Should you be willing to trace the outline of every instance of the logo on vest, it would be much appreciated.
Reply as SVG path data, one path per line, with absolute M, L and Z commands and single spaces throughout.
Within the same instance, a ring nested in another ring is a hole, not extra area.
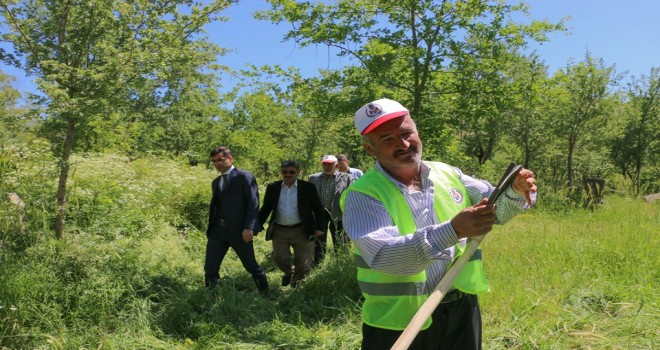
M 453 188 L 451 189 L 450 190 L 450 195 L 454 202 L 459 204 L 463 202 L 463 194 L 458 190 L 454 188 Z

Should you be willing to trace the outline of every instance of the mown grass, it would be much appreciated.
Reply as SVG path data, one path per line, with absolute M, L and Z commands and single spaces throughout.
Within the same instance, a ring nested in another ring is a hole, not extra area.
M 203 285 L 204 229 L 212 170 L 201 167 L 191 168 L 166 159 L 148 159 L 133 161 L 113 156 L 99 155 L 76 159 L 70 194 L 71 212 L 66 240 L 52 240 L 52 207 L 43 203 L 55 181 L 37 175 L 52 172 L 52 164 L 39 163 L 37 171 L 9 174 L 14 177 L 0 182 L 2 192 L 16 191 L 27 201 L 27 231 L 19 232 L 13 218 L 12 207 L 1 202 L 0 233 L 0 349 L 358 349 L 361 325 L 359 307 L 360 297 L 355 278 L 355 268 L 348 251 L 333 252 L 298 289 L 279 288 L 280 274 L 269 258 L 270 246 L 260 234 L 255 243 L 258 258 L 267 271 L 273 295 L 265 300 L 232 252 L 221 267 L 221 288 L 209 293 Z M 657 258 L 660 215 L 658 203 L 609 196 L 597 210 L 545 211 L 540 208 L 496 229 L 484 242 L 485 265 L 494 290 L 481 297 L 486 349 L 656 349 L 660 322 L 658 309 L 659 263 Z

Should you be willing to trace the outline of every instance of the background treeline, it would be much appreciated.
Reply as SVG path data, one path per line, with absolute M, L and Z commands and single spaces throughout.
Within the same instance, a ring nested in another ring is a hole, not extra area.
M 609 189 L 634 195 L 659 192 L 660 68 L 650 67 L 647 75 L 636 77 L 615 70 L 615 66 L 586 52 L 583 61 L 569 63 L 555 72 L 548 72 L 543 60 L 528 49 L 529 42 L 544 42 L 548 33 L 565 30 L 564 22 L 555 23 L 527 19 L 528 5 L 486 1 L 337 1 L 332 3 L 270 0 L 271 8 L 255 14 L 257 18 L 292 25 L 285 38 L 303 45 L 325 45 L 335 48 L 348 64 L 338 70 L 319 70 L 317 77 L 303 77 L 296 68 L 256 67 L 233 73 L 221 65 L 225 50 L 210 42 L 203 29 L 211 22 L 224 20 L 220 15 L 228 6 L 241 6 L 237 1 L 152 1 L 144 2 L 101 0 L 68 2 L 65 7 L 45 0 L 4 2 L 0 5 L 2 40 L 11 45 L 0 47 L 0 59 L 36 79 L 37 92 L 24 92 L 28 102 L 16 107 L 20 94 L 12 88 L 12 76 L 0 76 L 3 159 L 12 158 L 14 150 L 29 148 L 32 139 L 43 139 L 59 161 L 56 230 L 59 237 L 64 229 L 71 154 L 112 153 L 138 159 L 147 155 L 183 157 L 192 165 L 205 164 L 209 147 L 228 144 L 236 154 L 239 165 L 254 172 L 262 184 L 277 178 L 277 164 L 285 158 L 301 161 L 304 176 L 317 170 L 321 154 L 346 153 L 355 166 L 367 170 L 373 163 L 364 153 L 352 124 L 352 115 L 363 103 L 386 96 L 400 101 L 410 109 L 425 143 L 425 159 L 448 161 L 474 175 L 492 179 L 511 160 L 535 170 L 548 200 L 561 206 L 578 199 L 583 178 L 606 178 Z M 236 86 L 222 86 L 226 74 L 235 75 Z

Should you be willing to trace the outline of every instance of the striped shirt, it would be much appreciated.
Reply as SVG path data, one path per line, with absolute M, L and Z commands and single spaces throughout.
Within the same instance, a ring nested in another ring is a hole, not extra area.
M 359 250 L 363 258 L 370 268 L 390 274 L 401 275 L 415 274 L 427 269 L 426 293 L 432 292 L 449 266 L 454 254 L 453 246 L 459 242 L 450 221 L 440 222 L 433 208 L 433 199 L 434 187 L 428 176 L 431 169 L 422 162 L 421 169 L 422 191 L 413 190 L 391 177 L 377 161 L 374 169 L 385 175 L 402 193 L 412 212 L 417 229 L 414 233 L 401 236 L 391 217 L 381 202 L 370 196 L 356 191 L 351 191 L 347 194 L 343 218 L 344 226 L 351 240 Z M 504 224 L 519 213 L 529 208 L 524 198 L 509 187 L 496 203 L 497 224 Z M 491 193 L 494 187 L 486 181 L 475 179 L 462 173 L 459 169 L 454 168 L 463 184 L 472 203 L 476 204 Z M 536 194 L 532 192 L 532 201 L 536 201 Z
M 349 174 L 351 174 L 355 180 L 359 179 L 363 174 L 362 170 L 355 168 L 353 168 L 349 167 Z

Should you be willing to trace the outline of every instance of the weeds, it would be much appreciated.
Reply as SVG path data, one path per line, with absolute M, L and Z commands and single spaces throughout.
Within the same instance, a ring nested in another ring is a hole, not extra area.
M 358 349 L 361 340 L 360 297 L 350 250 L 330 251 L 327 259 L 296 289 L 278 287 L 281 275 L 270 259 L 270 245 L 260 234 L 254 243 L 258 260 L 265 267 L 272 290 L 271 298 L 262 297 L 234 254 L 230 252 L 221 269 L 221 287 L 213 293 L 203 287 L 204 234 L 210 181 L 216 175 L 203 167 L 189 167 L 164 159 L 130 161 L 116 156 L 92 155 L 75 159 L 70 198 L 70 229 L 64 241 L 52 240 L 53 164 L 39 160 L 31 166 L 16 161 L 0 184 L 2 191 L 19 193 L 26 203 L 26 230 L 20 234 L 7 202 L 0 202 L 0 349 Z M 519 217 L 492 232 L 483 244 L 484 265 L 494 290 L 480 298 L 484 323 L 484 349 L 565 349 L 569 348 L 654 349 L 660 320 L 657 291 L 660 284 L 657 229 L 660 223 L 659 205 L 611 195 L 594 211 L 577 208 L 554 210 L 540 209 Z

